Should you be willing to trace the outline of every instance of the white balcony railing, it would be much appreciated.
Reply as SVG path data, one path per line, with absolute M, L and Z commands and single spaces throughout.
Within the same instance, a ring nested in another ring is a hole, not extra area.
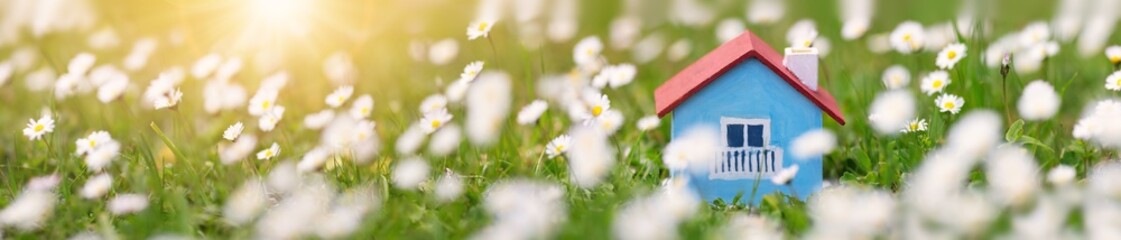
M 759 178 L 764 179 L 772 176 L 783 168 L 783 153 L 782 149 L 778 147 L 769 146 L 760 148 L 758 147 L 726 148 L 719 152 L 709 174 L 709 179 L 717 179 L 730 180 L 754 178 Z

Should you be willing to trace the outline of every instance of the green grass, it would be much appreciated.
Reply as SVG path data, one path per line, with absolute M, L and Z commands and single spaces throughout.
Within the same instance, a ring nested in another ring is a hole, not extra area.
M 251 159 L 230 166 L 220 164 L 215 147 L 229 123 L 255 121 L 242 109 L 210 116 L 202 111 L 202 82 L 189 78 L 181 85 L 185 97 L 177 110 L 151 110 L 138 105 L 143 88 L 165 68 L 192 64 L 220 34 L 207 29 L 222 27 L 207 17 L 224 11 L 203 11 L 182 0 L 128 5 L 127 1 L 97 1 L 99 12 L 106 14 L 104 25 L 114 25 L 125 40 L 119 50 L 95 52 L 100 63 L 121 61 L 133 37 L 160 34 L 175 26 L 186 30 L 190 37 L 184 47 L 161 46 L 144 71 L 130 75 L 135 88 L 115 103 L 101 104 L 92 93 L 56 102 L 51 94 L 25 91 L 22 72 L 0 90 L 0 170 L 0 206 L 8 206 L 31 177 L 58 173 L 63 179 L 57 190 L 59 202 L 44 228 L 26 233 L 7 228 L 5 237 L 61 239 L 86 230 L 131 239 L 166 233 L 212 238 L 249 238 L 253 227 L 237 228 L 223 222 L 220 209 L 231 192 L 245 180 L 263 175 L 282 161 L 295 161 L 318 143 L 319 132 L 301 128 L 302 117 L 324 108 L 323 97 L 332 90 L 321 72 L 321 58 L 336 48 L 350 51 L 360 72 L 355 95 L 370 93 L 376 101 L 374 116 L 383 152 L 368 166 L 345 161 L 322 172 L 329 182 L 342 189 L 370 184 L 381 188 L 382 207 L 369 215 L 353 238 L 416 239 L 463 239 L 490 223 L 481 203 L 487 186 L 504 179 L 530 178 L 565 184 L 568 222 L 560 228 L 558 238 L 610 239 L 613 214 L 627 201 L 653 191 L 669 175 L 661 163 L 661 149 L 670 140 L 668 119 L 656 131 L 640 132 L 632 124 L 640 117 L 653 114 L 652 89 L 717 45 L 711 28 L 695 29 L 652 20 L 642 31 L 693 40 L 693 51 L 685 61 L 671 62 L 663 58 L 641 66 L 634 84 L 606 92 L 628 121 L 610 141 L 620 150 L 631 149 L 630 154 L 620 160 L 604 183 L 589 190 L 570 185 L 565 159 L 540 159 L 546 143 L 571 125 L 565 113 L 552 108 L 536 126 L 519 126 L 509 119 L 497 145 L 480 149 L 464 142 L 457 153 L 446 157 L 427 157 L 435 177 L 447 168 L 465 176 L 465 194 L 454 202 L 440 204 L 431 197 L 431 181 L 417 193 L 392 188 L 388 178 L 397 156 L 393 142 L 420 114 L 414 109 L 423 97 L 442 88 L 437 78 L 448 84 L 468 61 L 486 60 L 486 69 L 507 71 L 514 78 L 514 111 L 535 99 L 535 82 L 545 75 L 563 73 L 572 67 L 571 51 L 573 43 L 549 43 L 539 50 L 521 49 L 512 23 L 500 23 L 492 33 L 495 50 L 484 40 L 466 41 L 461 32 L 471 15 L 452 6 L 431 6 L 431 10 L 408 14 L 390 10 L 410 9 L 406 4 L 382 1 L 340 11 L 340 18 L 356 22 L 366 39 L 344 39 L 340 30 L 307 41 L 318 45 L 298 45 L 285 50 L 282 65 L 294 77 L 279 99 L 289 110 L 274 132 L 260 133 L 259 150 L 274 141 L 284 150 L 278 159 L 263 161 Z M 960 116 L 934 111 L 933 99 L 918 92 L 920 76 L 934 69 L 934 53 L 876 55 L 868 52 L 865 41 L 841 41 L 833 1 L 794 1 L 785 19 L 771 26 L 748 26 L 776 47 L 784 45 L 785 28 L 801 17 L 815 18 L 822 34 L 834 42 L 832 53 L 824 59 L 823 86 L 834 94 L 849 124 L 841 127 L 827 118 L 825 127 L 838 135 L 839 147 L 824 158 L 825 179 L 899 191 L 907 174 L 920 165 L 925 153 L 943 143 L 947 128 Z M 1008 77 L 1006 102 L 998 69 L 985 68 L 980 58 L 989 41 L 1032 20 L 1051 19 L 1048 12 L 1029 12 L 996 18 L 992 34 L 964 40 L 969 48 L 967 58 L 950 72 L 954 82 L 945 91 L 965 98 L 963 113 L 984 108 L 1007 114 L 1008 140 L 1025 144 L 1044 171 L 1060 163 L 1075 166 L 1081 178 L 1096 163 L 1117 155 L 1071 138 L 1070 130 L 1090 100 L 1119 96 L 1102 88 L 1105 77 L 1114 70 L 1103 57 L 1080 58 L 1073 44 L 1063 43 L 1060 55 L 1048 60 L 1038 74 L 1013 73 Z M 95 130 L 105 130 L 124 145 L 121 156 L 106 170 L 115 177 L 110 196 L 120 193 L 147 193 L 151 207 L 135 215 L 115 216 L 108 214 L 104 200 L 89 201 L 75 195 L 87 178 L 94 176 L 73 153 L 73 141 Z M 867 124 L 868 107 L 877 93 L 884 90 L 879 76 L 887 66 L 899 63 L 913 72 L 909 90 L 916 94 L 918 116 L 931 122 L 929 131 L 892 137 L 878 136 Z M 680 234 L 688 238 L 710 238 L 720 235 L 719 228 L 735 213 L 751 212 L 779 219 L 790 234 L 805 232 L 811 226 L 804 204 L 790 197 L 771 195 L 756 207 L 722 203 L 712 204 L 681 226 Z M 906 18 L 929 24 L 952 18 L 954 6 L 935 1 L 916 3 L 882 1 L 870 34 L 889 31 Z M 1025 83 L 1040 78 L 1054 85 L 1064 100 L 1058 117 L 1042 122 L 1020 122 L 1014 106 Z M 38 39 L 25 39 L 21 45 L 35 45 L 43 55 L 38 65 L 61 71 L 71 56 L 83 50 L 83 33 L 57 33 Z M 407 58 L 408 39 L 437 39 L 447 37 L 460 39 L 460 53 L 455 62 L 441 68 Z M 598 35 L 605 39 L 609 22 L 621 6 L 585 0 L 579 36 Z M 56 116 L 57 128 L 42 141 L 28 141 L 20 132 L 29 118 L 37 118 L 47 108 Z M 248 64 L 235 79 L 252 92 L 264 75 Z M 604 54 L 612 63 L 629 62 L 629 52 L 609 50 Z M 415 34 L 403 33 L 406 23 L 428 24 L 430 28 Z M 741 16 L 744 8 L 735 5 L 719 12 L 721 17 Z M 456 123 L 466 118 L 462 108 L 452 108 Z M 14 48 L 0 46 L 0 56 L 7 56 Z M 978 171 L 973 182 L 985 181 Z M 1109 42 L 1119 43 L 1116 32 Z

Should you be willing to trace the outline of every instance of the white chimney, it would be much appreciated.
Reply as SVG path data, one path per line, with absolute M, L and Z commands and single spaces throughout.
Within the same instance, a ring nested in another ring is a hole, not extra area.
M 815 48 L 786 48 L 783 63 L 805 86 L 814 91 L 816 91 L 818 87 L 818 50 Z

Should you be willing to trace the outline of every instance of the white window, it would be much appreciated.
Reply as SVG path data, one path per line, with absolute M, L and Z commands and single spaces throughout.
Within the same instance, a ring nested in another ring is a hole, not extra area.
M 752 119 L 728 117 L 721 117 L 722 149 L 717 152 L 716 161 L 714 161 L 709 174 L 709 179 L 721 179 L 726 180 L 768 178 L 772 177 L 783 165 L 783 150 L 779 147 L 770 145 L 770 119 Z
M 756 148 L 764 148 L 770 145 L 770 119 L 747 119 L 743 118 L 721 117 L 721 134 L 723 138 L 724 147 L 733 148 L 741 148 L 745 147 Z

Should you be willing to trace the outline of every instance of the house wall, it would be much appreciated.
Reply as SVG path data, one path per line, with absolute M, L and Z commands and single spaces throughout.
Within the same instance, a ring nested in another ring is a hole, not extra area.
M 739 64 L 706 86 L 675 108 L 672 117 L 672 135 L 676 137 L 695 127 L 702 127 L 720 133 L 720 117 L 757 118 L 771 118 L 771 130 L 770 146 L 778 146 L 783 148 L 783 166 L 787 167 L 793 164 L 798 164 L 800 169 L 791 185 L 799 198 L 805 200 L 807 195 L 819 189 L 822 181 L 822 162 L 820 156 L 809 159 L 796 160 L 792 155 L 790 145 L 793 139 L 808 131 L 821 128 L 823 119 L 821 110 L 759 61 L 753 58 Z M 722 198 L 729 203 L 738 193 L 743 192 L 742 201 L 756 203 L 765 195 L 779 190 L 791 195 L 789 187 L 773 185 L 769 178 L 761 179 L 753 201 L 751 201 L 752 188 L 755 187 L 755 178 L 734 180 L 708 179 L 708 171 L 701 173 L 691 173 L 690 182 L 706 201 L 710 202 L 716 198 Z

